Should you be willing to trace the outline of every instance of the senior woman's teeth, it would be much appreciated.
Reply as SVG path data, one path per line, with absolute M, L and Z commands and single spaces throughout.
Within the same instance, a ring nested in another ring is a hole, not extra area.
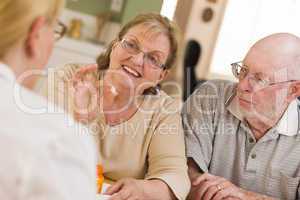
M 137 78 L 141 77 L 140 73 L 135 70 L 130 68 L 126 66 L 122 66 L 125 71 L 130 74 Z

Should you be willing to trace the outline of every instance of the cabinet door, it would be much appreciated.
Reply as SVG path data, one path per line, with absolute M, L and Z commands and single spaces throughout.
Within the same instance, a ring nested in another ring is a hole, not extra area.
M 55 48 L 51 57 L 48 64 L 48 67 L 55 67 L 62 66 L 68 63 L 95 63 L 96 61 L 97 55 L 94 56 L 90 55 L 86 55 L 80 52 L 77 52 L 74 50 L 59 48 Z M 101 53 L 100 51 L 99 54 Z

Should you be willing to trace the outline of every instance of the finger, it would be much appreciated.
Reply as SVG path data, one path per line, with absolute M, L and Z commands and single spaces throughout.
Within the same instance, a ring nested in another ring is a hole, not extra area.
M 79 68 L 75 73 L 73 77 L 72 78 L 73 81 L 83 80 L 84 75 L 85 77 L 85 72 L 84 68 Z
M 122 199 L 126 199 L 127 200 L 131 195 L 131 194 L 130 190 L 126 189 L 125 188 L 124 186 L 118 193 L 120 195 Z
M 139 200 L 139 198 L 135 197 L 130 197 L 126 200 Z
M 223 178 L 217 178 L 216 180 L 212 181 L 211 180 L 209 184 L 206 184 L 210 186 L 206 189 L 206 192 L 202 195 L 204 195 L 203 198 L 206 199 L 212 199 L 213 196 L 220 190 L 225 188 L 225 186 L 224 186 L 226 182 L 227 182 L 231 183 L 230 182 Z
M 80 78 L 74 76 L 71 80 L 70 82 L 71 84 L 74 88 L 78 86 L 78 84 L 83 82 L 84 81 Z
M 213 181 L 204 181 L 206 182 L 202 182 L 199 186 L 199 188 L 200 188 L 198 192 L 201 198 L 204 198 L 206 193 L 209 191 L 210 191 L 210 193 L 214 192 L 218 190 L 216 186 L 216 183 Z
M 97 70 L 98 69 L 98 65 L 96 64 L 90 64 L 86 66 L 82 68 L 80 68 L 84 70 L 84 72 L 93 72 Z
M 121 187 L 122 189 L 124 183 L 122 182 L 124 181 L 119 181 L 117 182 L 111 186 L 107 188 L 107 189 L 104 194 L 108 195 L 112 195 L 116 193 L 121 190 Z
M 225 200 L 240 200 L 240 199 L 232 197 L 229 197 L 225 198 Z
M 209 187 L 206 191 L 202 199 L 205 200 L 211 200 L 219 191 L 219 190 L 216 185 L 212 185 L 214 186 Z
M 233 193 L 233 189 L 231 187 L 229 188 L 228 188 L 218 191 L 216 195 L 211 199 L 214 200 L 220 200 L 225 199 L 232 196 L 230 195 Z
M 192 184 L 194 185 L 192 186 L 195 186 L 199 184 L 204 181 L 208 181 L 213 179 L 214 178 L 216 177 L 208 173 L 204 173 L 206 174 L 201 175 L 195 180 L 194 180 Z
M 111 200 L 125 200 L 123 199 L 122 198 L 120 195 L 120 194 L 117 193 L 113 195 L 108 199 Z
M 80 78 L 81 79 L 84 75 L 85 77 L 85 74 L 97 71 L 98 67 L 97 64 L 90 64 L 92 65 L 88 65 L 80 68 L 75 72 L 75 76 L 76 78 Z
M 232 198 L 237 198 L 239 194 L 238 193 L 236 190 L 236 186 L 235 185 L 226 183 L 228 185 L 225 185 L 223 189 L 219 191 L 218 192 L 214 197 L 213 200 L 220 200 L 231 197 Z
M 77 97 L 79 95 L 87 96 L 86 95 L 92 96 L 96 96 L 98 95 L 98 91 L 94 85 L 92 83 L 79 81 L 75 87 L 73 88 L 75 89 Z
M 84 80 L 93 82 L 94 84 L 97 80 L 97 77 L 95 73 L 86 73 L 85 77 L 84 75 Z
M 206 199 L 209 199 L 219 190 L 218 185 L 227 180 L 225 179 L 220 177 L 214 176 L 212 179 L 212 180 L 202 182 L 198 185 L 200 189 L 199 192 L 199 194 L 203 199 L 207 194 Z
M 58 76 L 62 78 L 64 82 L 65 81 L 68 81 L 72 79 L 73 78 L 73 74 L 72 74 L 71 70 L 69 70 L 59 69 L 57 72 Z

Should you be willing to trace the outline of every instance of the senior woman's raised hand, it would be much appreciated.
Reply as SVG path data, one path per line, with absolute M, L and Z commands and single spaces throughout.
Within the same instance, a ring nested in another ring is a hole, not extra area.
M 78 69 L 71 80 L 71 94 L 74 98 L 74 116 L 76 120 L 81 122 L 85 124 L 90 122 L 94 120 L 98 116 L 99 110 L 99 82 L 97 78 L 97 64 L 93 64 L 82 68 Z

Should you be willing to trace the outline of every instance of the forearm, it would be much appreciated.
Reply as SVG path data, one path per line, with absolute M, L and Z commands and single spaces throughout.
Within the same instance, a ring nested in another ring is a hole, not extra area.
M 168 200 L 175 200 L 176 198 L 175 196 L 167 184 L 160 180 L 152 179 L 154 180 L 146 180 L 144 186 L 144 191 L 145 199 L 153 199 L 157 200 L 161 199 Z
M 199 169 L 196 164 L 193 160 L 192 158 L 188 158 L 187 165 L 188 163 L 188 174 L 191 181 L 192 183 L 194 179 L 203 174 L 199 171 Z

